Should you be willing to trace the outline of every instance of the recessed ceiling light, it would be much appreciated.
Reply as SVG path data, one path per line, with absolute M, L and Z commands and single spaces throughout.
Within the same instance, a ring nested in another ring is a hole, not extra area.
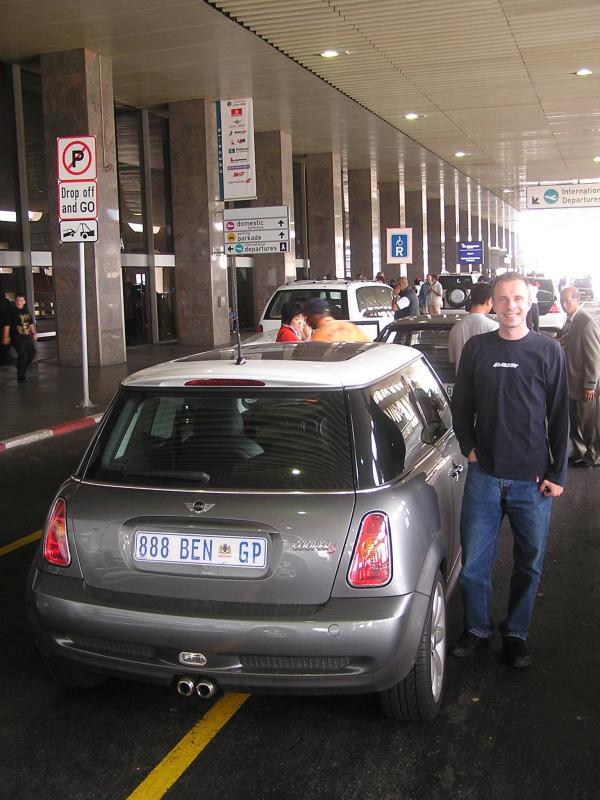
M 513 191 L 513 190 L 509 188 L 505 188 L 504 190 L 503 188 L 503 193 L 512 193 Z
M 577 70 L 576 75 L 579 76 L 583 77 L 584 76 L 588 76 L 592 74 L 593 74 L 591 69 L 583 67 Z
M 594 162 L 600 162 L 600 156 L 595 156 L 593 159 Z
M 458 150 L 460 151 L 455 152 L 454 156 L 457 158 L 461 158 L 466 156 L 466 153 L 462 151 Z
M 418 114 L 414 112 L 409 112 L 404 115 L 405 120 L 415 120 L 419 118 Z
M 338 51 L 332 49 L 328 49 L 321 52 L 320 56 L 324 58 L 334 58 L 338 56 L 339 55 Z

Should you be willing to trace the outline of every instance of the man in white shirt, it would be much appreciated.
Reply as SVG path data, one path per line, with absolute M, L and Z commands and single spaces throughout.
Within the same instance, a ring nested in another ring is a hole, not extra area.
M 492 311 L 493 302 L 491 285 L 483 282 L 474 284 L 471 290 L 471 307 L 470 312 L 455 323 L 449 335 L 449 358 L 455 367 L 455 371 L 458 371 L 459 363 L 464 344 L 473 336 L 498 329 L 498 323 L 485 316 Z

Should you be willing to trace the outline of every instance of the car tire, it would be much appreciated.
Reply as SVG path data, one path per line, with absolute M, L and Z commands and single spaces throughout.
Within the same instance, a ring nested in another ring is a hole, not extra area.
M 447 290 L 446 295 L 446 302 L 449 307 L 455 309 L 461 308 L 465 306 L 468 296 L 468 291 L 459 285 Z
M 100 685 L 105 682 L 108 678 L 107 676 L 85 671 L 47 657 L 44 657 L 44 664 L 47 671 L 56 682 L 63 686 L 73 688 L 92 688 Z
M 437 715 L 442 703 L 445 683 L 447 630 L 446 617 L 446 593 L 444 580 L 439 570 L 435 578 L 426 619 L 413 668 L 403 680 L 379 694 L 380 705 L 384 714 L 390 718 L 407 722 L 432 721 Z

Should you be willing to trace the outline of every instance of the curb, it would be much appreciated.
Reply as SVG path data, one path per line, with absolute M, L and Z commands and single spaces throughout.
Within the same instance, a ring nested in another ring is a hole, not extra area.
M 96 425 L 101 421 L 104 412 L 97 415 L 84 417 L 67 422 L 58 424 L 46 429 L 42 429 L 29 433 L 10 438 L 0 442 L 0 453 L 10 449 L 35 443 L 42 440 L 69 433 Z

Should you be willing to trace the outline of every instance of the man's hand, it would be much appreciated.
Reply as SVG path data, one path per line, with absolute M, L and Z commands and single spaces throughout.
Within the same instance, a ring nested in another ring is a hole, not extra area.
M 594 401 L 596 397 L 596 390 L 594 389 L 584 389 L 584 398 L 585 402 L 590 403 Z
M 551 482 L 547 480 L 543 480 L 540 485 L 539 490 L 540 493 L 547 497 L 556 497 L 560 496 L 563 492 L 563 487 L 557 484 Z
M 10 343 L 10 337 L 8 336 L 4 336 L 2 339 L 2 344 L 6 346 L 8 346 Z
M 475 449 L 472 449 L 467 456 L 468 462 L 472 463 L 477 462 L 477 458 L 476 454 Z

